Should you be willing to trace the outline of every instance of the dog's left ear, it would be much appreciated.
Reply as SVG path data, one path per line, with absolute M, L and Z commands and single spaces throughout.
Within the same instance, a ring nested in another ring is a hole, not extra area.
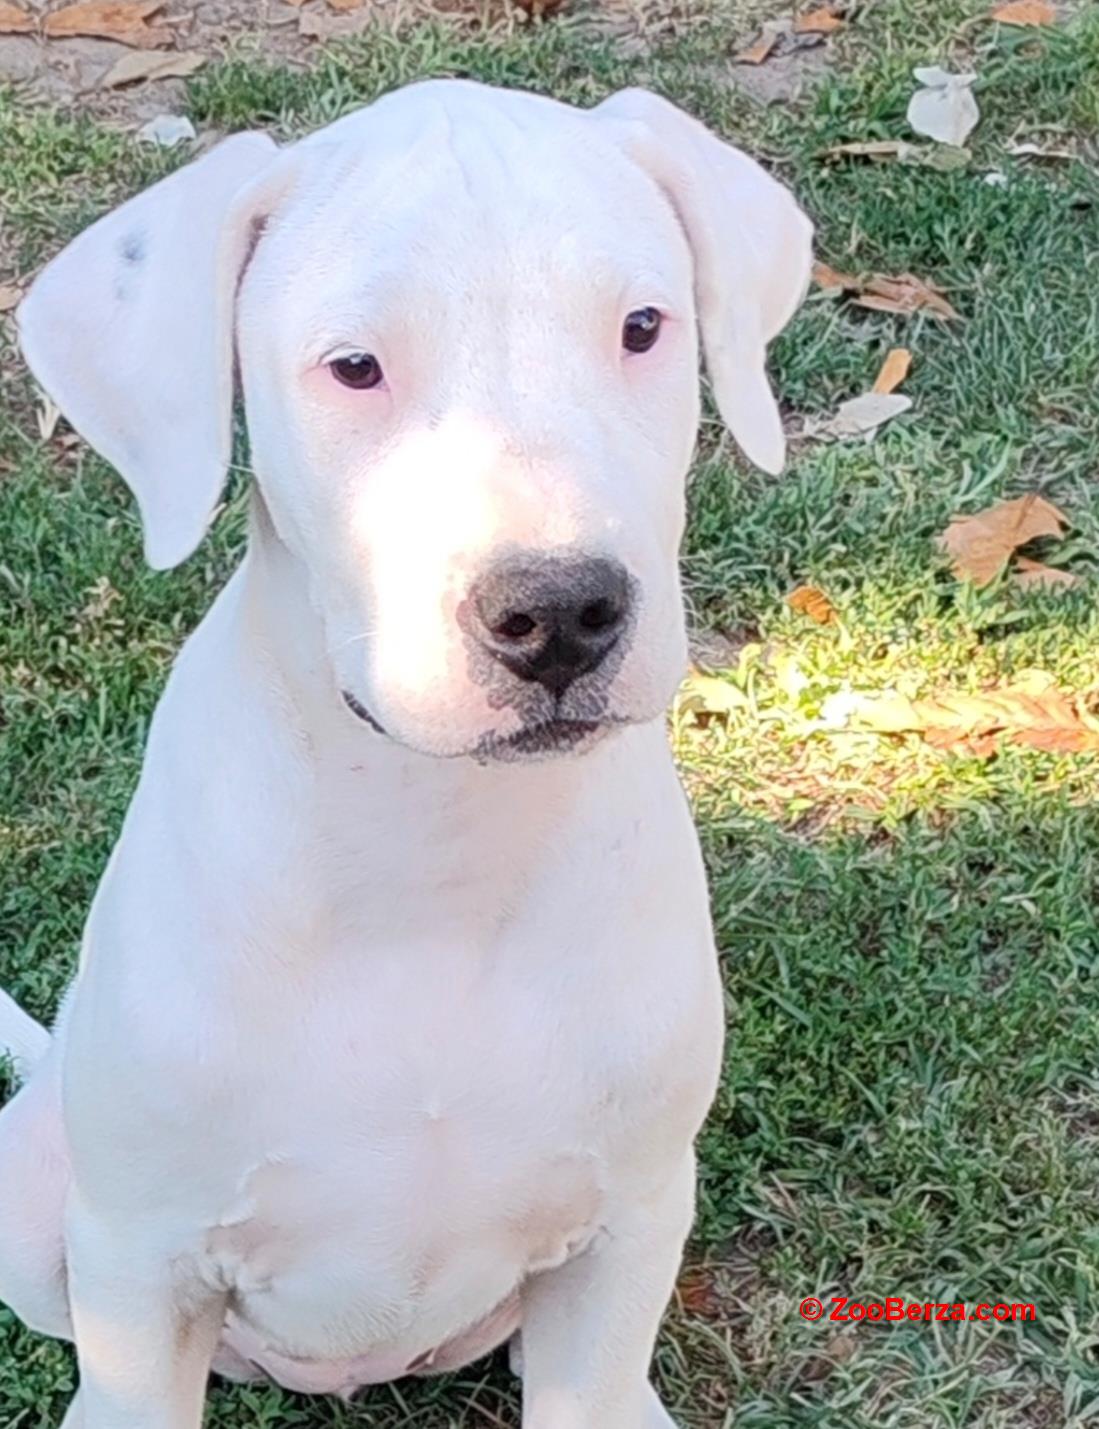
M 173 566 L 187 557 L 200 542 L 222 489 L 230 457 L 232 425 L 235 299 L 238 284 L 258 230 L 273 204 L 279 148 L 263 133 L 234 134 L 201 157 L 114 210 L 84 231 L 43 269 L 16 313 L 21 345 L 31 371 L 76 430 L 120 472 L 137 499 L 143 521 L 146 559 L 157 570 Z
M 688 238 L 695 262 L 695 293 L 704 350 L 720 413 L 745 455 L 760 468 L 776 474 L 785 462 L 785 440 L 780 415 L 765 370 L 767 343 L 784 328 L 806 293 L 811 269 L 812 225 L 788 191 L 745 154 L 715 137 L 701 124 L 664 99 L 638 88 L 619 92 L 590 112 L 594 118 L 612 126 L 623 149 L 654 179 L 671 203 Z

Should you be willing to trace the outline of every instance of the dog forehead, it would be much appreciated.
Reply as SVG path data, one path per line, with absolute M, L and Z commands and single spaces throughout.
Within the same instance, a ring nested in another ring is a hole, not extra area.
M 278 228 L 291 235 L 295 258 L 307 250 L 334 255 L 358 251 L 405 263 L 429 277 L 433 263 L 484 266 L 505 250 L 532 269 L 547 256 L 564 278 L 571 261 L 598 281 L 600 268 L 675 267 L 683 257 L 680 230 L 669 205 L 651 179 L 626 156 L 592 114 L 541 96 L 454 80 L 437 80 L 408 86 L 328 126 L 296 146 L 297 181 Z

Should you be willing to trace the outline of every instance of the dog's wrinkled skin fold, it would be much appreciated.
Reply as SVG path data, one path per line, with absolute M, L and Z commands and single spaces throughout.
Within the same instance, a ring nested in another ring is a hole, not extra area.
M 809 225 L 781 186 L 666 102 L 631 90 L 585 113 L 536 97 L 443 80 L 407 88 L 283 151 L 261 135 L 238 135 L 94 225 L 43 271 L 18 315 L 29 366 L 76 427 L 127 479 L 141 507 L 149 562 L 171 567 L 199 543 L 226 476 L 235 370 L 239 370 L 257 477 L 247 558 L 179 657 L 153 722 L 141 781 L 89 918 L 79 972 L 51 1037 L 0 1001 L 0 1042 L 21 1059 L 27 1083 L 0 1115 L 0 1296 L 34 1329 L 75 1340 L 81 1374 L 67 1429 L 198 1429 L 209 1370 L 325 1392 L 458 1365 L 520 1335 L 524 1429 L 657 1429 L 672 1422 L 647 1383 L 649 1358 L 693 1213 L 693 1141 L 715 1090 L 721 1054 L 722 1005 L 699 850 L 661 727 L 686 651 L 676 560 L 698 410 L 696 324 L 724 418 L 748 457 L 772 471 L 783 462 L 782 425 L 763 369 L 767 343 L 791 316 L 808 278 Z M 664 316 L 652 351 L 623 351 L 625 315 L 649 308 Z M 372 353 L 385 377 L 369 391 L 340 385 L 331 363 Z M 570 621 L 557 665 L 511 648 Z

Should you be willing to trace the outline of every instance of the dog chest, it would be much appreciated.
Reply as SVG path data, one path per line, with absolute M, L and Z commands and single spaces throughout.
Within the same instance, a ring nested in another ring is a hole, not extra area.
M 562 1263 L 596 1236 L 612 1164 L 598 1095 L 593 1099 L 576 1056 L 556 1067 L 533 1035 L 522 1052 L 508 1028 L 461 1019 L 460 1004 L 453 1006 L 449 1036 L 437 1024 L 413 1036 L 414 1019 L 391 1013 L 387 1030 L 367 1016 L 288 1060 L 278 1085 L 257 1091 L 256 1115 L 266 1123 L 266 1145 L 238 1173 L 203 1241 L 203 1277 L 229 1290 L 242 1318 L 266 1346 L 282 1354 L 313 1359 L 352 1357 L 383 1346 L 410 1359 L 433 1350 L 494 1312 L 530 1274 Z

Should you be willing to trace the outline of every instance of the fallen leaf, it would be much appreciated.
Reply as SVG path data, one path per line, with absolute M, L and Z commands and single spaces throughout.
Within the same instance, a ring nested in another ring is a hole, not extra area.
M 1060 537 L 1068 519 L 1060 510 L 1035 492 L 1022 497 L 998 503 L 974 515 L 954 517 L 939 539 L 940 546 L 952 557 L 954 574 L 960 579 L 972 579 L 979 587 L 988 584 L 1002 571 L 1017 548 L 1038 537 Z
M 139 51 L 122 56 L 100 81 L 103 88 L 118 88 L 135 82 L 169 78 L 180 78 L 192 75 L 207 62 L 207 57 L 201 53 L 184 51 L 176 52 Z
M 49 441 L 55 433 L 61 413 L 59 408 L 48 395 L 42 393 L 40 404 L 36 410 L 36 420 L 40 437 L 43 442 Z
M 895 734 L 922 731 L 923 723 L 913 700 L 903 695 L 893 694 L 879 696 L 850 694 L 843 697 L 841 709 L 839 700 L 833 698 L 828 701 L 828 714 L 836 718 L 837 725 L 866 730 L 874 733 Z
M 959 319 L 960 315 L 944 297 L 941 290 L 933 283 L 906 273 L 895 277 L 875 274 L 862 285 L 862 291 L 853 299 L 857 304 L 871 309 L 905 315 L 924 310 L 947 320 Z
M 968 148 L 939 144 L 917 144 L 902 140 L 875 140 L 843 143 L 821 151 L 818 157 L 825 158 L 849 157 L 876 160 L 894 160 L 904 165 L 917 166 L 943 171 L 967 168 L 973 156 Z
M 873 140 L 842 143 L 831 147 L 823 151 L 825 157 L 841 156 L 879 158 L 901 158 L 917 153 L 916 147 L 906 141 L 892 140 Z
M 852 707 L 849 725 L 876 733 L 917 733 L 935 747 L 965 749 L 983 756 L 993 753 L 1000 740 L 1058 753 L 1099 751 L 1099 722 L 1085 710 L 1082 700 L 1065 694 L 1045 672 L 1036 671 L 1013 685 L 981 693 L 952 693 L 926 699 L 909 699 L 902 696 L 864 697 Z
M 795 33 L 826 34 L 833 32 L 844 24 L 844 20 L 835 13 L 829 4 L 795 17 L 792 28 Z
M 894 348 L 889 351 L 871 390 L 876 393 L 885 394 L 891 393 L 902 383 L 911 368 L 912 354 L 907 348 Z
M 744 652 L 753 644 L 744 637 L 734 638 L 723 631 L 696 627 L 689 631 L 689 655 L 693 667 L 707 673 L 736 668 Z
M 991 19 L 1010 26 L 1023 27 L 1046 26 L 1054 24 L 1057 18 L 1057 13 L 1053 5 L 1043 0 L 1010 0 L 1010 3 L 1001 4 L 991 12 Z
M 171 149 L 181 143 L 193 140 L 197 137 L 195 128 L 191 120 L 186 116 L 167 114 L 161 114 L 148 121 L 137 130 L 136 137 L 140 142 L 150 143 L 162 148 Z
M 1066 570 L 1051 567 L 1023 556 L 1017 556 L 1012 577 L 1013 584 L 1024 589 L 1032 589 L 1036 588 L 1050 590 L 1071 588 L 1083 584 L 1080 577 Z
M 110 39 L 139 48 L 152 48 L 170 43 L 172 37 L 170 29 L 149 27 L 147 20 L 163 8 L 164 0 L 78 0 L 78 2 L 45 16 L 44 33 L 51 38 L 82 36 Z
M 794 610 L 804 614 L 815 623 L 821 625 L 835 624 L 838 620 L 837 612 L 827 596 L 822 590 L 813 586 L 803 585 L 796 588 L 785 597 L 786 603 Z
M 1056 148 L 1045 148 L 1033 142 L 1023 142 L 1017 144 L 1009 145 L 1008 152 L 1012 155 L 1018 157 L 1031 157 L 1039 159 L 1054 161 L 1073 161 L 1077 156 L 1072 149 Z
M 0 286 L 0 314 L 12 311 L 22 299 L 22 290 L 14 285 L 5 284 Z
M 823 290 L 853 293 L 856 304 L 872 309 L 905 315 L 924 310 L 947 320 L 959 319 L 960 315 L 947 300 L 936 284 L 907 273 L 894 277 L 881 274 L 857 275 L 836 270 L 827 264 L 819 262 L 814 264 L 812 274 L 814 280 Z
M 824 290 L 829 291 L 857 290 L 860 286 L 860 280 L 857 276 L 841 272 L 822 262 L 813 263 L 812 274 L 813 281 Z
M 705 1265 L 687 1266 L 681 1273 L 676 1286 L 676 1296 L 680 1309 L 692 1316 L 710 1319 L 722 1318 L 725 1308 L 713 1271 Z
M 305 38 L 323 41 L 344 38 L 361 33 L 367 26 L 370 20 L 370 12 L 365 9 L 346 13 L 334 14 L 299 11 L 298 33 Z
M 32 33 L 36 28 L 36 23 L 34 18 L 19 7 L 4 0 L 0 0 L 0 34 L 15 34 Z
M 879 427 L 911 408 L 913 399 L 900 394 L 869 392 L 843 402 L 831 418 L 807 426 L 806 435 L 821 438 L 840 440 L 861 436 L 872 439 Z
M 774 32 L 766 32 L 752 44 L 734 55 L 733 62 L 740 64 L 759 65 L 766 61 L 773 51 L 778 41 L 779 35 Z
M 919 67 L 913 72 L 921 86 L 912 97 L 907 110 L 907 121 L 914 131 L 939 143 L 957 147 L 962 145 L 979 121 L 980 111 L 970 89 L 977 75 L 970 73 L 953 75 L 937 67 Z
M 680 686 L 675 702 L 678 711 L 704 715 L 730 714 L 745 707 L 748 701 L 744 693 L 729 681 L 692 669 Z
M 363 4 L 365 0 L 327 0 L 329 8 L 335 12 L 344 13 L 358 10 Z
M 968 147 L 940 144 L 932 147 L 929 153 L 921 155 L 920 162 L 921 166 L 941 172 L 948 172 L 964 170 L 968 168 L 972 158 L 972 152 Z

